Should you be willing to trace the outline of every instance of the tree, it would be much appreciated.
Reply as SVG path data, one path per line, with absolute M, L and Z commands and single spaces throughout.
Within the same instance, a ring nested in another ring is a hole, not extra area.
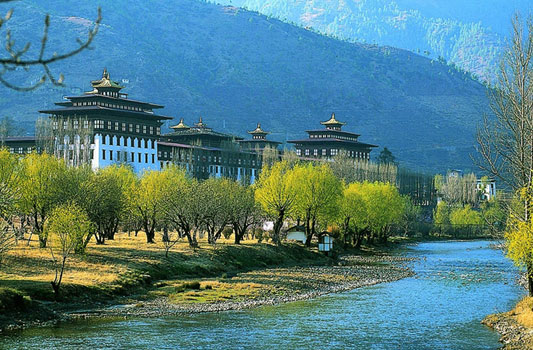
M 49 242 L 49 247 L 55 268 L 55 277 L 51 284 L 57 299 L 59 295 L 59 290 L 62 280 L 65 268 L 66 261 L 69 256 L 74 253 L 75 248 L 79 242 L 84 240 L 91 230 L 91 223 L 86 213 L 77 205 L 71 203 L 65 205 L 59 206 L 54 209 L 46 223 L 46 230 Z
M 0 141 L 3 143 L 7 137 L 12 136 L 20 135 L 23 131 L 23 129 L 18 126 L 16 122 L 13 118 L 9 116 L 6 116 L 1 119 L 0 120 Z
M 42 86 L 48 79 L 53 85 L 62 86 L 64 78 L 61 73 L 57 79 L 50 69 L 50 64 L 69 58 L 89 48 L 94 38 L 97 33 L 102 19 L 100 7 L 98 9 L 98 14 L 93 26 L 88 32 L 87 37 L 84 41 L 76 39 L 78 46 L 73 50 L 62 53 L 55 52 L 51 55 L 47 55 L 49 40 L 48 34 L 50 25 L 50 17 L 47 13 L 44 20 L 44 26 L 40 46 L 34 57 L 27 57 L 30 52 L 30 42 L 28 42 L 22 47 L 15 47 L 15 40 L 12 36 L 11 31 L 7 29 L 3 45 L 6 51 L 0 58 L 0 83 L 9 88 L 19 91 L 30 91 Z M 7 74 L 12 72 L 18 67 L 22 67 L 26 69 L 33 66 L 42 68 L 43 74 L 38 82 L 29 86 L 20 86 L 6 80 Z M 11 8 L 4 17 L 0 19 L 0 29 L 4 29 L 11 19 L 14 11 Z M 11 0 L 1 0 L 0 2 L 8 2 Z
M 401 228 L 403 235 L 408 236 L 410 232 L 413 232 L 414 224 L 420 221 L 421 209 L 419 206 L 415 205 L 409 196 L 402 196 L 404 206 L 402 212 L 399 222 L 399 227 Z
M 124 211 L 127 211 L 128 201 L 127 192 L 135 182 L 135 175 L 129 167 L 115 165 L 100 169 L 84 184 L 85 190 L 85 198 L 81 205 L 85 208 L 91 221 L 95 224 L 95 236 L 97 244 L 104 244 L 106 239 L 113 239 L 119 227 L 120 219 L 124 217 Z
M 500 180 L 517 194 L 524 192 L 528 194 L 532 192 L 533 186 L 533 118 L 533 17 L 529 17 L 526 22 L 525 29 L 522 21 L 517 14 L 512 22 L 513 34 L 502 60 L 497 84 L 495 88 L 491 90 L 490 101 L 495 120 L 491 120 L 486 116 L 477 136 L 481 158 L 476 163 L 491 176 Z M 533 243 L 526 240 L 531 240 L 531 236 L 525 232 L 531 222 L 531 214 L 533 207 L 533 201 L 530 195 L 521 195 L 516 195 L 522 202 L 519 211 L 510 213 L 513 223 L 508 232 L 508 245 L 520 243 L 526 249 L 530 249 Z M 533 297 L 533 260 L 530 253 L 526 254 L 509 254 L 509 256 L 527 268 L 529 295 Z M 514 235 L 520 236 L 520 240 L 514 239 Z M 515 251 L 522 251 L 514 245 Z
M 387 147 L 384 147 L 382 151 L 380 153 L 378 157 L 378 163 L 383 164 L 392 164 L 392 165 L 396 164 L 395 156 L 392 153 Z
M 173 172 L 172 183 L 169 187 L 169 191 L 163 200 L 163 207 L 165 218 L 178 230 L 181 235 L 186 237 L 190 247 L 194 248 L 198 247 L 197 235 L 203 224 L 203 213 L 205 202 L 199 195 L 200 191 L 200 185 L 197 180 L 189 177 L 185 169 L 173 165 L 165 169 Z
M 290 174 L 289 182 L 291 183 L 296 196 L 293 215 L 304 220 L 306 229 L 306 246 L 310 246 L 313 236 L 316 235 L 317 226 L 321 220 L 325 224 L 328 220 L 333 221 L 338 212 L 338 205 L 339 199 L 342 195 L 342 183 L 333 173 L 330 167 L 325 164 L 315 166 L 311 163 L 307 163 L 303 165 L 296 165 Z
M 285 218 L 291 214 L 295 204 L 296 198 L 296 194 L 290 180 L 292 176 L 288 176 L 291 170 L 291 165 L 292 161 L 283 160 L 274 164 L 271 168 L 264 168 L 261 173 L 257 182 L 255 195 L 256 199 L 260 204 L 267 215 L 275 218 L 273 234 L 272 239 L 274 243 L 280 245 L 281 241 L 280 232 Z
M 235 244 L 239 244 L 244 237 L 248 229 L 259 221 L 260 216 L 260 212 L 258 204 L 255 200 L 255 191 L 253 187 L 244 185 L 233 181 L 232 188 L 228 194 L 229 198 L 231 211 L 230 222 L 233 228 Z
M 66 177 L 67 168 L 63 161 L 57 159 L 45 153 L 39 154 L 32 153 L 22 158 L 22 177 L 20 185 L 20 205 L 21 211 L 30 217 L 33 229 L 32 232 L 38 235 L 41 248 L 46 247 L 47 238 L 44 229 L 44 223 L 51 212 L 55 207 L 65 200 L 63 196 L 64 192 L 68 185 L 65 181 Z
M 141 178 L 137 180 L 131 188 L 129 199 L 132 206 L 142 222 L 147 239 L 147 243 L 154 243 L 155 231 L 158 226 L 165 218 L 165 212 L 164 208 L 165 204 L 165 197 L 170 193 L 173 182 L 174 167 L 168 167 L 160 171 L 150 171 L 144 172 Z
M 437 205 L 434 211 L 433 216 L 433 221 L 435 226 L 439 227 L 441 233 L 447 232 L 447 230 L 451 224 L 450 219 L 450 212 L 451 210 L 448 204 L 444 201 L 440 201 Z
M 364 185 L 361 183 L 350 183 L 344 190 L 343 196 L 340 199 L 340 213 L 339 217 L 341 226 L 343 230 L 344 242 L 346 243 L 352 241 L 353 245 L 357 249 L 361 246 L 364 236 L 368 231 L 367 209 L 365 201 L 362 194 Z
M 230 223 L 232 216 L 232 212 L 230 197 L 230 193 L 233 189 L 232 180 L 225 178 L 210 178 L 200 183 L 196 199 L 204 203 L 204 207 L 201 213 L 203 217 L 202 220 L 208 235 L 208 243 L 213 244 L 220 238 L 223 230 Z

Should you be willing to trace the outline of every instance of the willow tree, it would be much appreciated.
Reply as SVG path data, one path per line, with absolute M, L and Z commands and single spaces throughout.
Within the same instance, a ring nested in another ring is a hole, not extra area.
M 290 215 L 294 208 L 296 200 L 296 193 L 292 185 L 290 173 L 292 170 L 291 164 L 293 160 L 285 160 L 275 163 L 272 167 L 263 169 L 256 184 L 255 198 L 259 202 L 266 214 L 274 218 L 274 226 L 272 238 L 273 242 L 279 245 L 281 242 L 280 232 L 286 217 Z
M 297 165 L 292 171 L 290 181 L 296 194 L 294 215 L 298 218 L 303 219 L 306 227 L 306 246 L 310 246 L 312 238 L 316 234 L 317 227 L 319 223 L 325 224 L 329 221 L 334 221 L 339 210 L 339 199 L 342 195 L 342 183 L 333 173 L 329 165 L 325 164 L 315 166 L 311 163 L 301 165 Z
M 520 17 L 516 15 L 512 22 L 513 34 L 502 59 L 498 81 L 496 87 L 490 92 L 490 107 L 495 117 L 493 120 L 486 117 L 483 124 L 479 130 L 477 136 L 482 162 L 478 162 L 481 168 L 491 175 L 504 183 L 516 193 L 531 193 L 533 189 L 533 73 L 533 16 L 527 19 L 525 26 Z M 519 195 L 521 205 L 510 213 L 515 223 L 509 230 L 527 226 L 530 221 L 533 208 L 533 201 L 531 195 Z M 528 276 L 529 294 L 533 296 L 533 259 L 532 254 L 520 255 L 525 259 L 518 259 L 515 255 L 509 254 L 517 263 L 522 264 L 526 267 Z M 526 247 L 531 247 L 531 235 L 518 235 L 521 241 L 519 245 Z M 515 246 L 516 242 L 508 241 L 509 246 Z

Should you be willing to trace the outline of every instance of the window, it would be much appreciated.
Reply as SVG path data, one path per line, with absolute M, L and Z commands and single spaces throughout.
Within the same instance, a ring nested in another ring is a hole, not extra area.
M 133 152 L 131 152 L 131 162 L 134 162 L 135 160 L 135 153 Z
M 67 121 L 63 121 L 63 129 L 67 129 L 68 127 L 68 122 Z
M 333 156 L 337 155 L 338 151 L 337 149 L 331 149 L 331 156 Z
M 318 149 L 314 149 L 313 151 L 313 155 L 316 156 L 318 156 Z
M 322 149 L 322 156 L 326 156 L 327 154 L 327 150 L 326 149 Z
M 103 134 L 101 138 L 102 140 L 102 144 L 106 144 L 106 136 L 104 135 Z
M 146 153 L 145 156 L 145 163 L 148 163 L 148 153 Z
M 160 151 L 158 151 L 158 158 L 161 158 L 162 156 L 162 152 Z
M 88 120 L 84 120 L 83 123 L 83 127 L 84 129 L 88 129 L 89 127 L 89 122 Z
M 152 140 L 152 149 L 155 149 L 156 141 L 157 140 Z
M 107 127 L 109 130 L 112 129 L 112 122 L 110 121 L 107 122 Z
M 126 123 L 123 122 L 122 125 L 122 131 L 125 132 L 126 130 Z
M 138 162 L 141 163 L 141 153 L 138 153 Z
M 115 122 L 115 130 L 119 130 L 119 122 Z
M 305 155 L 308 156 L 309 156 L 310 152 L 310 150 L 309 149 L 305 149 Z
M 151 156 L 152 160 L 152 163 L 155 163 L 155 154 L 152 154 Z
M 154 132 L 154 127 L 152 126 L 150 126 L 150 134 L 153 134 Z
M 73 127 L 74 129 L 78 129 L 79 127 L 79 122 L 78 120 L 74 120 L 73 123 Z
M 95 129 L 103 129 L 104 127 L 104 121 L 102 120 L 96 120 L 95 123 Z M 78 127 L 76 126 L 75 126 L 76 128 Z M 75 124 L 77 124 L 76 122 Z
M 110 157 L 110 160 L 113 160 L 113 152 L 111 149 L 109 153 Z
M 132 133 L 133 131 L 133 124 L 130 123 L 129 126 L 129 132 Z
M 297 156 L 301 156 L 301 149 L 297 149 L 296 152 Z
M 137 124 L 136 127 L 136 133 L 140 133 L 140 125 Z
M 146 134 L 147 132 L 147 126 L 145 125 L 143 125 L 143 133 Z
M 160 135 L 161 131 L 159 130 L 161 130 L 160 127 L 157 127 L 156 130 L 156 134 L 159 135 Z

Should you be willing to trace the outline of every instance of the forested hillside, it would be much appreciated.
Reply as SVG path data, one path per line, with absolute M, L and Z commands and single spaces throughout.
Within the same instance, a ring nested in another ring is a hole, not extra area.
M 65 95 L 77 94 L 90 89 L 89 80 L 100 78 L 103 67 L 107 67 L 113 79 L 123 81 L 130 97 L 166 105 L 162 113 L 193 123 L 201 114 L 209 126 L 243 136 L 260 121 L 264 129 L 274 132 L 270 138 L 281 141 L 306 135 L 303 130 L 316 127 L 334 111 L 340 120 L 347 122 L 346 130 L 362 134 L 361 141 L 387 146 L 402 163 L 413 168 L 445 171 L 448 167 L 472 169 L 469 154 L 473 149 L 476 124 L 487 109 L 487 100 L 484 86 L 447 65 L 400 49 L 340 41 L 255 13 L 193 0 L 136 2 L 114 1 L 75 2 L 26 0 L 0 5 L 0 11 L 14 6 L 15 11 L 8 26 L 22 47 L 24 38 L 32 38 L 34 51 L 38 46 L 44 13 L 51 13 L 50 51 L 63 51 L 86 31 L 87 27 L 96 16 L 96 6 L 102 5 L 104 23 L 93 44 L 93 49 L 52 67 L 55 72 L 64 72 L 67 88 L 53 88 L 49 86 L 27 93 L 15 92 L 0 86 L 0 116 L 13 116 L 31 133 L 39 109 L 50 107 Z M 27 84 L 40 78 L 37 72 L 13 72 L 11 78 Z
M 314 29 L 322 33 L 353 41 L 388 45 L 409 50 L 437 59 L 441 57 L 447 61 L 484 79 L 493 79 L 495 69 L 498 65 L 505 37 L 509 34 L 511 16 L 518 10 L 524 15 L 532 10 L 531 1 L 527 0 L 451 0 L 441 1 L 419 0 L 240 0 L 213 0 L 214 2 L 242 7 L 306 27 Z

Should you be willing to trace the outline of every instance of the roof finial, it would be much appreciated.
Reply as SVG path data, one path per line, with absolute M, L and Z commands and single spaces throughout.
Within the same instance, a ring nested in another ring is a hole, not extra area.
M 105 79 L 109 79 L 109 74 L 107 70 L 107 68 L 104 68 L 102 77 Z

